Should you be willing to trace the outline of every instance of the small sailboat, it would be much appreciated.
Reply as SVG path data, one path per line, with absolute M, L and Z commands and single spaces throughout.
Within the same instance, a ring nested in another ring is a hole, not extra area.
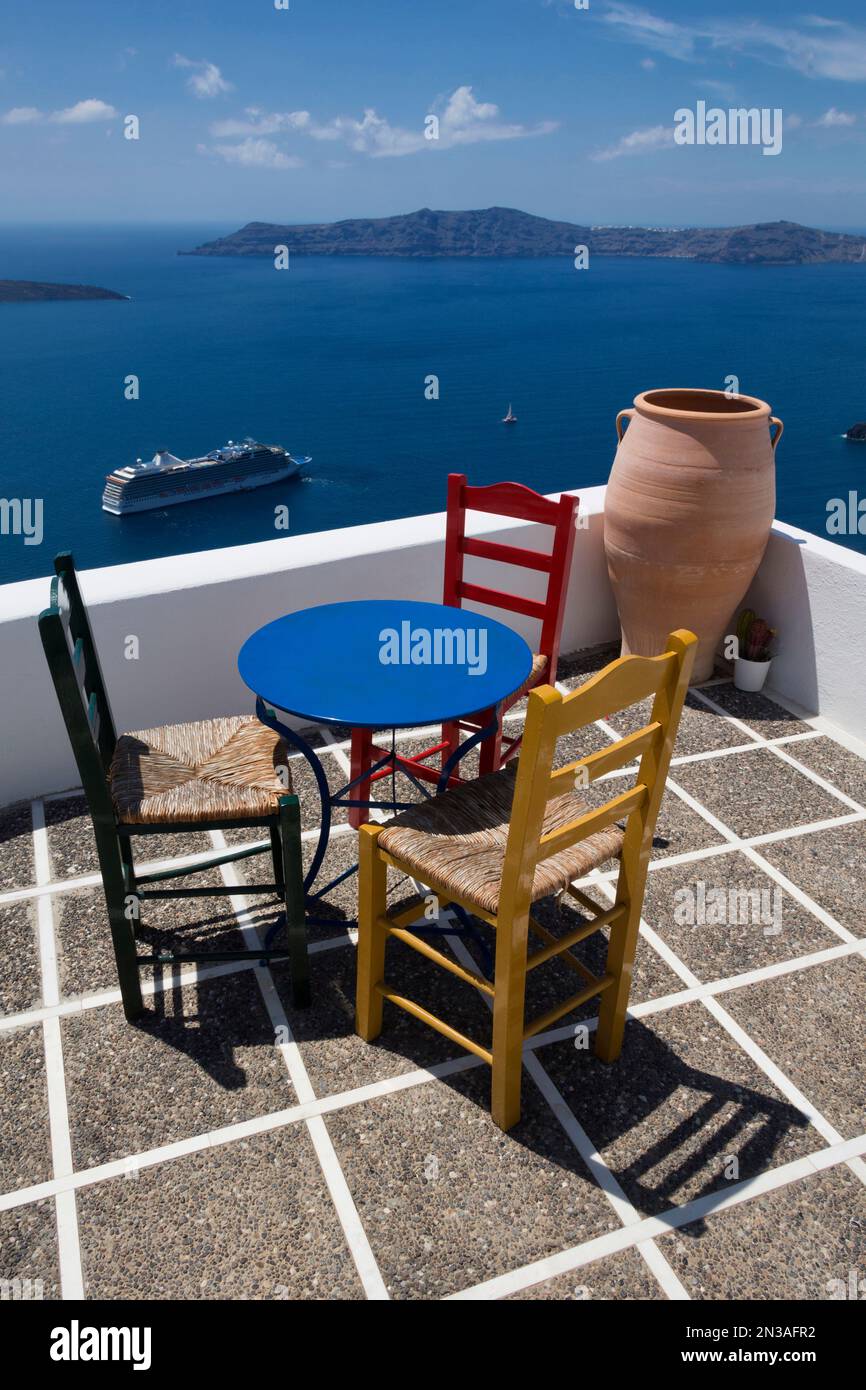
M 509 404 L 506 416 L 502 418 L 502 423 L 509 424 L 516 424 L 518 417 L 513 414 L 511 402 Z

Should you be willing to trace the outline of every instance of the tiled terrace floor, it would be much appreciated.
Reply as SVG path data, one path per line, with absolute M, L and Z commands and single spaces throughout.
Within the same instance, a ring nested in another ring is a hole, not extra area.
M 129 1027 L 119 1005 L 88 818 L 75 794 L 52 797 L 0 815 L 0 1281 L 32 1280 L 45 1298 L 213 1298 L 830 1299 L 866 1275 L 866 1087 L 863 1068 L 866 983 L 866 761 L 762 696 L 743 696 L 722 680 L 690 694 L 658 827 L 623 1056 L 614 1067 L 598 1063 L 590 1050 L 593 1008 L 532 1040 L 525 1053 L 524 1119 L 507 1137 L 488 1118 L 486 1067 L 388 1005 L 380 1043 L 367 1047 L 352 1033 L 354 945 L 340 919 L 354 915 L 354 877 L 333 892 L 334 927 L 315 938 L 312 1010 L 293 1014 L 284 968 L 215 966 L 155 975 L 146 1022 Z M 275 906 L 246 908 L 242 880 L 255 860 L 221 871 L 237 897 L 167 905 L 148 917 L 158 932 L 184 921 L 202 941 L 248 941 L 274 919 Z M 477 1037 L 490 1025 L 482 997 L 395 943 L 388 977 Z M 532 1012 L 573 990 L 569 971 L 534 972 Z M 326 867 L 334 876 L 353 861 L 355 837 L 343 824 L 334 833 Z M 184 858 L 223 843 L 219 835 L 163 840 L 160 854 Z M 626 724 L 581 732 L 568 756 L 600 746 Z M 330 741 L 324 754 L 335 782 L 347 776 L 346 746 Z M 565 661 L 562 684 L 572 689 L 601 658 Z M 314 836 L 315 800 L 301 779 L 307 840 Z M 569 907 L 544 906 L 552 930 L 569 926 Z M 587 883 L 603 902 L 613 875 L 597 872 Z M 600 941 L 592 938 L 580 948 L 597 966 Z M 687 903 L 698 901 L 704 921 L 688 921 Z M 722 889 L 727 921 L 713 917 Z

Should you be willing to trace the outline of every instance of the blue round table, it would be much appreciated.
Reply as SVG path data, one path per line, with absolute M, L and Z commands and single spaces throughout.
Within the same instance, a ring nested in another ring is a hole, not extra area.
M 504 624 L 472 612 L 443 605 L 413 601 L 379 600 L 336 603 L 300 610 L 265 625 L 246 641 L 237 660 L 243 682 L 265 701 L 290 714 L 318 723 L 335 723 L 362 728 L 397 728 L 439 723 L 495 706 L 519 687 L 530 674 L 532 658 L 528 643 Z
M 441 774 L 440 789 L 446 785 L 455 762 L 480 741 L 496 732 L 499 705 L 528 679 L 533 661 L 530 648 L 520 636 L 496 620 L 455 607 L 407 600 L 367 600 L 323 605 L 294 612 L 263 626 L 244 643 L 237 660 L 241 678 L 257 697 L 257 716 L 299 749 L 314 771 L 322 800 L 320 841 L 304 882 L 307 890 L 315 880 L 328 843 L 331 805 L 365 805 L 396 809 L 401 803 L 348 802 L 340 799 L 353 784 L 331 794 L 320 759 L 305 739 L 278 719 L 275 709 L 316 724 L 341 724 L 352 728 L 393 729 L 440 723 L 493 709 L 494 721 L 462 744 Z

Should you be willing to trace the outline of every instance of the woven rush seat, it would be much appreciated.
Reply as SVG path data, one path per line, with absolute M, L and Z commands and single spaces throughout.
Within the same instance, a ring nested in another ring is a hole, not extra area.
M 524 682 L 513 692 L 505 698 L 502 705 L 506 708 L 515 703 L 531 689 L 548 666 L 548 659 L 546 655 L 538 653 L 533 653 L 531 670 Z M 479 712 L 469 718 L 478 718 L 481 712 Z
M 280 796 L 293 791 L 285 741 L 252 716 L 235 716 L 178 724 L 119 735 L 109 773 L 114 808 L 121 822 L 138 824 L 201 821 L 275 815 Z
M 502 770 L 453 789 L 397 816 L 379 833 L 378 846 L 406 866 L 425 883 L 433 879 L 436 886 L 453 893 L 463 903 L 469 902 L 494 916 L 498 912 L 500 888 L 515 782 L 516 764 L 512 763 Z M 535 901 L 566 887 L 569 883 L 621 853 L 624 831 L 613 825 L 536 864 L 531 899 Z M 574 791 L 548 802 L 542 833 L 548 833 L 566 825 L 592 809 L 585 799 Z
M 548 657 L 541 653 L 533 653 L 531 670 L 525 681 L 507 699 L 506 703 L 514 703 L 529 691 L 537 682 L 542 673 L 548 668 Z

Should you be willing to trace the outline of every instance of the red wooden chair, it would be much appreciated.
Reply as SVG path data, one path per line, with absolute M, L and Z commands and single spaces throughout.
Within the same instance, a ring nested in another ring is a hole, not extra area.
M 462 608 L 464 598 L 494 609 L 518 613 L 539 620 L 541 630 L 529 678 L 501 706 L 497 732 L 480 743 L 479 774 L 496 771 L 520 749 L 522 733 L 510 739 L 503 734 L 502 715 L 535 685 L 555 682 L 565 600 L 573 550 L 579 498 L 564 494 L 555 502 L 523 485 L 509 482 L 483 486 L 469 486 L 464 475 L 451 474 L 448 481 L 444 592 L 443 603 Z M 411 758 L 397 755 L 396 764 L 418 780 L 439 783 L 442 769 L 460 744 L 461 731 L 473 735 L 493 722 L 495 710 L 485 710 L 443 725 L 441 740 Z M 549 526 L 553 532 L 553 549 L 545 553 L 465 535 L 465 518 L 467 509 Z M 547 574 L 545 598 L 533 599 L 464 580 L 464 559 L 469 555 Z M 353 796 L 368 800 L 371 783 L 392 773 L 389 766 L 375 770 L 367 780 L 362 775 L 390 751 L 375 746 L 371 729 L 354 729 L 351 747 L 351 777 L 358 780 Z M 353 808 L 349 813 L 349 821 L 356 829 L 370 817 L 364 809 Z M 449 777 L 448 786 L 458 785 L 462 779 L 456 771 Z M 441 766 L 430 766 L 427 761 L 441 756 Z

